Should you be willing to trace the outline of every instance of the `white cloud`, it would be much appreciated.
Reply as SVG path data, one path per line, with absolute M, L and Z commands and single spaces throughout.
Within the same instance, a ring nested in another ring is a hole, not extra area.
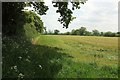
M 52 2 L 52 0 L 44 0 L 44 1 L 46 5 L 50 5 Z
M 49 9 L 47 13 L 49 13 L 45 16 L 42 16 L 42 18 L 46 27 L 49 29 L 57 29 L 61 31 L 62 32 L 71 31 L 72 29 L 76 29 L 81 27 L 82 26 L 88 27 L 86 28 L 91 31 L 91 30 L 96 29 L 100 30 L 101 31 L 118 31 L 118 1 L 120 0 L 89 0 L 83 5 L 81 5 L 81 9 L 79 10 L 74 11 L 74 14 L 73 15 L 77 17 L 76 20 L 73 21 L 70 25 L 68 29 L 62 28 L 62 24 L 60 24 L 57 20 L 59 16 L 59 14 L 55 12 L 56 10 L 56 8 L 54 8 L 51 1 L 49 0 L 47 0 L 46 6 L 47 5 L 48 5 L 50 9 Z

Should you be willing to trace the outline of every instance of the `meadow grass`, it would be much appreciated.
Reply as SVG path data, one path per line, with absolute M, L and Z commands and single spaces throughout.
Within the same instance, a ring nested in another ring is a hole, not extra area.
M 108 38 L 110 37 L 105 37 L 85 36 L 74 36 L 56 35 L 40 35 L 31 39 L 31 42 L 27 41 L 23 38 L 7 38 L 3 39 L 3 52 L 4 50 L 3 59 L 3 76 L 4 78 L 9 77 L 28 78 L 118 78 L 118 38 L 116 37 Z M 21 72 L 22 76 L 20 74 Z
M 62 49 L 61 52 L 64 53 L 65 53 L 71 56 L 70 61 L 72 64 L 72 61 L 77 63 L 76 64 L 74 63 L 73 65 L 78 65 L 82 63 L 83 64 L 84 62 L 84 65 L 82 68 L 86 69 L 85 70 L 85 71 L 90 69 L 93 71 L 91 72 L 89 71 L 90 73 L 88 77 L 117 77 L 118 76 L 117 72 L 118 68 L 118 38 L 116 37 L 104 37 L 88 36 L 70 36 L 54 35 L 42 35 L 38 36 L 38 41 L 37 39 L 36 45 L 46 45 L 52 47 L 57 47 Z M 89 64 L 97 65 L 97 70 L 90 68 L 92 67 L 85 68 L 86 65 L 89 66 Z M 113 73 L 114 71 L 113 75 L 110 74 L 113 74 L 109 72 L 109 67 L 111 71 L 112 70 L 114 70 Z M 72 75 L 72 72 L 66 72 L 71 74 L 69 75 L 71 76 L 68 77 L 72 77 L 71 75 Z M 76 76 L 73 75 L 73 76 L 74 77 L 78 77 L 77 73 Z M 87 75 L 83 77 L 87 77 L 88 74 L 85 74 Z M 92 72 L 96 74 L 92 75 Z M 75 73 L 76 73 L 76 71 L 72 71 Z M 71 66 L 68 67 L 73 67 L 71 64 Z M 106 70 L 108 68 L 108 71 Z M 78 69 L 80 68 L 75 68 Z M 102 75 L 97 75 L 100 74 Z M 103 68 L 107 68 L 105 69 Z M 69 70 L 71 70 L 70 68 Z M 106 74 L 103 74 L 104 73 Z M 79 76 L 80 78 L 80 75 Z
M 36 45 L 46 45 L 48 46 L 61 48 L 63 49 L 62 52 L 66 53 L 72 56 L 74 60 L 79 60 L 77 61 L 85 60 L 87 62 L 92 61 L 93 61 L 94 57 L 95 57 L 98 62 L 100 61 L 101 65 L 103 61 L 103 65 L 105 62 L 105 60 L 107 64 L 105 65 L 117 65 L 118 59 L 118 38 L 114 37 L 115 38 L 103 37 L 97 37 L 75 36 L 52 36 L 46 35 L 48 36 L 43 36 L 41 35 L 36 43 Z M 89 61 L 88 60 L 89 58 Z

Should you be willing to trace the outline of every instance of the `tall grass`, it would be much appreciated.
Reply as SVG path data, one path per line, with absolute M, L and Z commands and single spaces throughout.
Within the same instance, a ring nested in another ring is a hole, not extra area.
M 66 78 L 118 78 L 118 52 L 116 43 L 117 39 L 109 38 L 102 38 L 102 37 L 98 39 L 97 37 L 88 37 L 68 36 L 53 36 L 55 35 L 50 36 L 46 36 L 37 34 L 38 35 L 33 36 L 31 41 L 25 39 L 27 38 L 23 37 L 4 37 L 3 40 L 3 78 L 18 78 L 16 79 L 25 78 L 55 78 L 53 79 L 61 78 L 65 79 Z M 27 31 L 28 30 L 33 28 L 28 28 L 26 27 Z M 32 32 L 27 35 L 31 36 Z M 100 45 L 95 44 L 97 41 Z M 113 44 L 111 47 L 109 43 Z M 94 40 L 88 40 L 92 38 Z

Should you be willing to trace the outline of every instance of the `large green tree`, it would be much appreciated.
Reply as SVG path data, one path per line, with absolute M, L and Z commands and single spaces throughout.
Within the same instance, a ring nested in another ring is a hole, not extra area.
M 57 35 L 58 35 L 60 31 L 58 30 L 54 30 L 54 34 Z
M 11 35 L 16 33 L 16 29 L 17 27 L 13 26 L 17 24 L 17 17 L 22 14 L 22 10 L 23 10 L 25 6 L 33 6 L 33 7 L 38 14 L 41 15 L 46 15 L 46 11 L 49 9 L 48 6 L 46 6 L 44 2 L 26 2 L 28 3 L 22 2 L 3 2 L 2 5 L 2 11 L 3 9 L 2 14 L 2 19 L 3 23 L 2 23 L 4 28 L 3 29 L 3 34 L 10 34 L 8 35 L 12 34 Z M 73 19 L 74 19 L 76 18 L 72 16 L 73 12 L 73 10 L 78 9 L 80 8 L 80 4 L 84 4 L 87 0 L 79 0 L 76 2 L 75 2 L 71 0 L 72 7 L 70 10 L 68 7 L 69 1 L 65 2 L 52 2 L 54 7 L 58 8 L 56 11 L 56 13 L 60 13 L 60 18 L 58 18 L 58 21 L 62 24 L 64 25 L 62 26 L 68 28 L 68 26 Z
M 23 21 L 20 21 L 19 18 L 19 17 L 23 17 L 26 18 L 27 16 L 31 16 L 30 15 L 26 15 L 26 17 L 24 16 L 24 12 L 23 11 L 24 7 L 29 6 L 35 5 L 34 6 L 35 11 L 41 15 L 46 14 L 46 12 L 48 9 L 48 7 L 44 5 L 44 2 L 38 2 L 40 3 L 35 2 L 37 3 L 31 2 L 30 1 L 29 5 L 26 5 L 29 3 L 21 2 L 3 2 L 2 5 L 2 23 L 3 27 L 2 30 L 3 34 L 8 35 L 15 35 L 18 28 L 19 27 L 19 28 L 23 28 L 23 26 L 22 25 L 26 23 L 25 22 L 23 23 L 20 22 L 23 22 Z M 41 32 L 41 27 L 38 26 L 40 26 L 39 23 L 36 23 L 39 21 L 39 17 L 35 16 L 37 17 L 33 16 L 35 17 L 34 21 L 35 19 L 34 23 L 35 21 L 36 30 L 40 32 Z M 19 24 L 17 23 L 21 23 L 21 24 L 21 26 L 16 26 Z M 27 19 L 23 19 L 25 20 Z M 40 6 L 37 6 L 38 5 Z
M 81 27 L 79 30 L 79 34 L 82 35 L 84 35 L 85 34 L 87 29 L 85 27 Z
M 100 34 L 100 32 L 99 31 L 95 29 L 96 30 L 92 30 L 93 35 L 95 36 L 99 36 Z

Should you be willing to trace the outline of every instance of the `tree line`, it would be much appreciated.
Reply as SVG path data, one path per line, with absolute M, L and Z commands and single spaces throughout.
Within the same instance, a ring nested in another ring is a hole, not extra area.
M 45 32 L 44 34 L 53 35 L 74 35 L 87 36 L 99 36 L 112 37 L 120 37 L 120 32 L 113 32 L 109 31 L 105 32 L 100 32 L 100 31 L 95 29 L 91 31 L 91 32 L 86 29 L 85 27 L 82 27 L 78 29 L 74 29 L 70 32 L 60 33 L 60 31 L 56 29 L 57 30 L 51 31 L 50 30 Z

